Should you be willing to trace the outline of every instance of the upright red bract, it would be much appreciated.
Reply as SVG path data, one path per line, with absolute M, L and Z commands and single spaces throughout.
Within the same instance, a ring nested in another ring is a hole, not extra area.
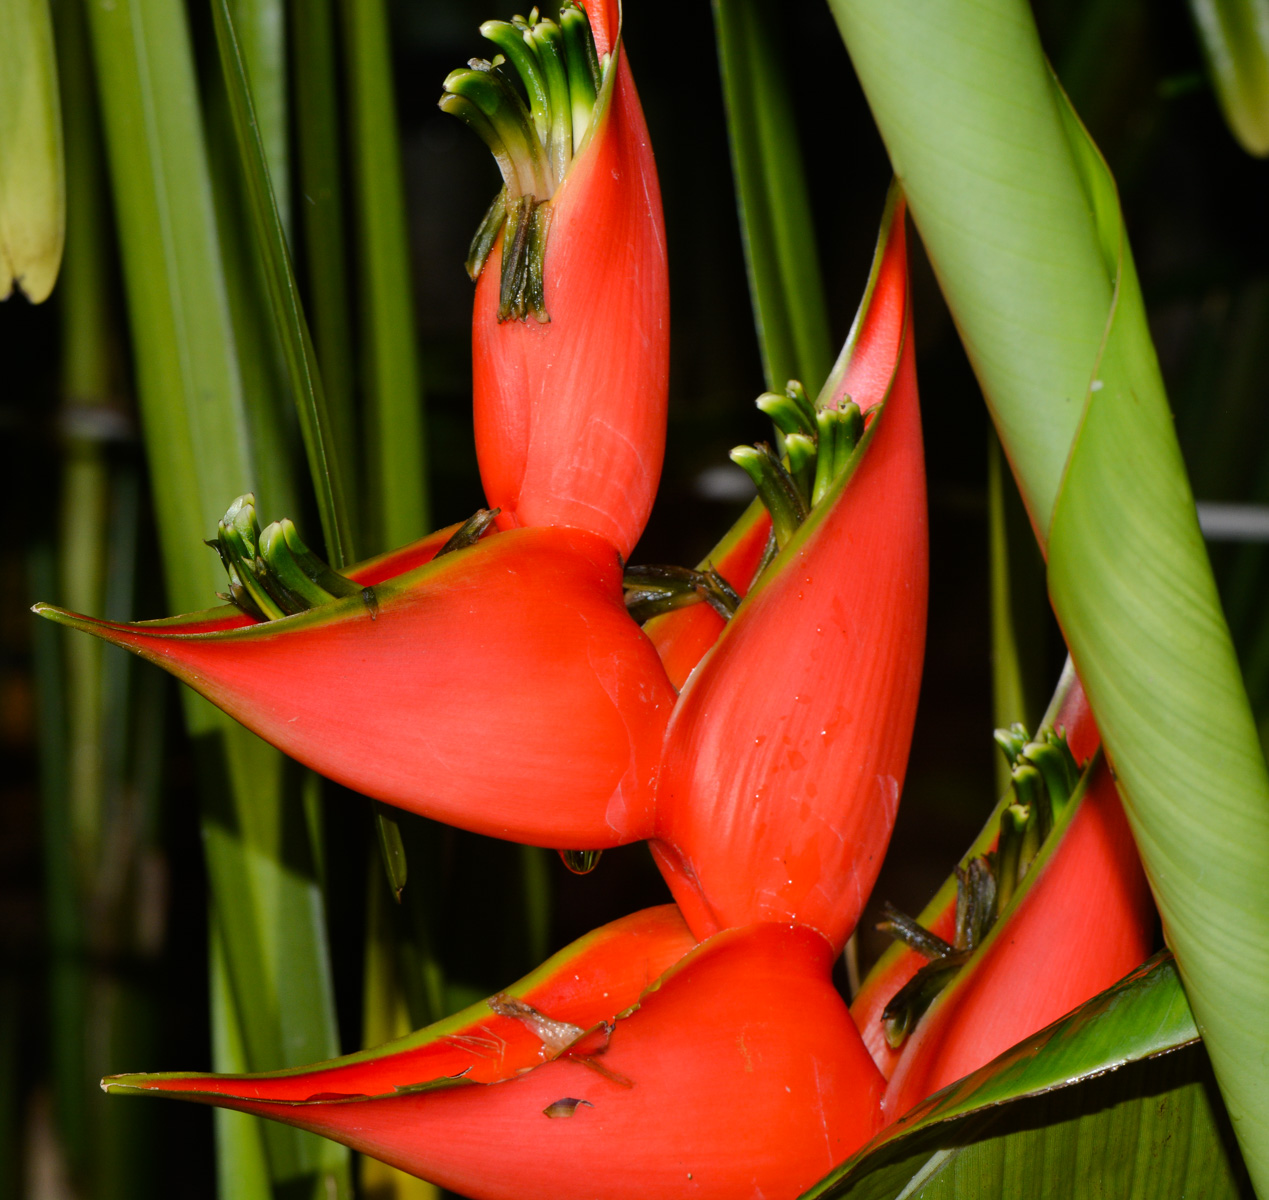
M 500 527 L 567 525 L 596 532 L 628 559 L 650 513 L 662 466 L 668 389 L 669 302 L 666 246 L 657 173 L 638 94 L 608 6 L 588 4 L 598 53 L 616 55 L 588 139 L 551 200 L 543 279 L 549 322 L 498 320 L 502 242 L 493 249 L 477 284 L 473 321 L 473 374 L 475 435 L 481 476 L 490 506 L 501 508 Z
M 669 725 L 657 804 L 656 857 L 696 936 L 757 921 L 791 922 L 816 928 L 839 949 L 858 920 L 889 839 L 904 775 L 919 687 L 926 614 L 927 537 L 922 447 L 909 316 L 902 202 L 894 200 L 883 233 L 868 297 L 826 395 L 830 405 L 849 394 L 871 418 L 861 462 L 815 510 L 756 587 L 687 682 Z

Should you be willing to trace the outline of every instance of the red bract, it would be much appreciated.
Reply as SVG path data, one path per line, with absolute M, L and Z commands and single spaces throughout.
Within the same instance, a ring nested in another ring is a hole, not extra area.
M 872 1056 L 884 1076 L 890 1079 L 906 1047 L 892 1047 L 887 1040 L 882 1020 L 883 1011 L 891 1000 L 928 960 L 900 941 L 896 941 L 870 971 L 851 1004 L 851 1013 Z M 1077 764 L 1082 768 L 1098 749 L 1100 738 L 1082 687 L 1073 672 L 1059 685 L 1060 697 L 1051 724 L 1054 729 L 1065 734 L 1068 746 Z M 957 894 L 955 877 L 951 876 L 919 919 L 926 928 L 950 944 L 955 934 Z M 995 849 L 995 836 L 985 829 L 971 855 Z M 1100 827 L 1118 837 L 1120 829 L 1113 823 Z M 990 829 L 998 828 L 998 811 L 992 818 Z
M 827 975 L 833 952 L 810 930 L 766 925 L 723 933 L 686 954 L 639 997 L 639 974 L 682 954 L 689 937 L 671 910 L 652 910 L 593 934 L 598 949 L 571 947 L 515 988 L 399 1043 L 316 1068 L 258 1076 L 126 1076 L 104 1081 L 109 1090 L 159 1091 L 272 1117 L 325 1135 L 477 1200 L 544 1200 L 560 1196 L 563 1179 L 576 1179 L 580 1193 L 602 1199 L 757 1196 L 792 1200 L 877 1131 L 882 1082 Z
M 623 47 L 613 44 L 611 16 L 606 6 L 589 5 L 598 54 L 615 53 L 587 140 L 551 200 L 543 286 L 550 320 L 498 320 L 502 241 L 491 252 L 477 285 L 473 322 L 474 421 L 480 472 L 490 507 L 501 507 L 500 527 L 565 524 L 597 532 L 628 558 L 651 510 L 663 459 L 668 381 L 668 272 L 659 186 L 646 125 Z
M 478 832 L 553 847 L 603 848 L 648 836 L 661 737 L 675 696 L 652 646 L 624 611 L 618 555 L 606 542 L 582 530 L 534 529 L 500 534 L 377 583 L 371 604 L 357 594 L 284 619 L 258 623 L 232 609 L 139 624 L 115 624 L 37 605 L 39 613 L 123 646 L 167 669 L 274 745 L 329 777 L 379 799 Z M 436 552 L 437 536 L 349 572 L 359 583 Z
M 888 1120 L 902 1115 L 920 1100 L 974 1070 L 1106 988 L 1142 962 L 1150 952 L 1154 910 L 1145 877 L 1109 768 L 1099 761 L 1086 792 L 1065 829 L 1057 827 L 1010 908 L 1005 911 L 970 962 L 934 1002 L 904 1046 L 887 1088 L 884 1105 Z
M 685 686 L 667 732 L 654 852 L 696 936 L 757 921 L 788 921 L 816 928 L 839 949 L 859 917 L 889 839 L 905 769 L 919 685 L 925 622 L 927 580 L 925 490 L 913 350 L 910 336 L 902 203 L 894 202 L 883 233 L 868 297 L 827 393 L 831 404 L 848 393 L 871 418 L 860 465 L 823 500 L 754 589 Z

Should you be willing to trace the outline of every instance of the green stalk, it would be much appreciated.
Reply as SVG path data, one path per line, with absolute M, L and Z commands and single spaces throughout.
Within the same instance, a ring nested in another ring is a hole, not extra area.
M 291 199 L 286 32 L 287 9 L 281 0 L 229 0 L 229 9 L 239 40 L 243 62 L 249 82 L 262 146 L 281 224 L 289 237 L 291 225 Z
M 402 950 L 409 940 L 402 938 L 399 917 L 401 909 L 393 903 L 376 863 L 371 861 L 367 882 L 367 928 L 363 983 L 363 1010 L 362 1043 L 367 1048 L 380 1045 L 440 1017 L 439 1009 L 427 1019 L 420 1019 L 412 1012 L 402 970 L 403 960 Z M 362 1193 L 369 1200 L 435 1200 L 441 1193 L 434 1185 L 406 1174 L 368 1156 L 361 1159 L 359 1181 Z
M 347 497 L 359 497 L 357 461 L 359 446 L 353 402 L 354 373 L 346 260 L 347 247 L 340 156 L 338 89 L 334 42 L 334 18 L 331 0 L 295 0 L 292 13 L 294 87 L 300 193 L 303 198 L 300 208 L 309 308 L 334 441 L 344 450 L 339 461 Z M 355 532 L 365 514 L 355 510 L 349 514 Z
M 293 466 L 297 431 L 285 360 L 273 320 L 264 267 L 252 237 L 250 205 L 242 177 L 239 153 L 225 89 L 211 84 L 207 105 L 208 156 L 223 271 L 244 396 L 251 398 L 246 412 L 256 467 L 257 496 L 266 511 L 296 512 L 300 503 Z
M 168 0 L 120 0 L 115 5 L 90 5 L 91 28 L 123 256 L 138 387 L 169 601 L 179 611 L 203 607 L 223 583 L 219 563 L 200 541 L 213 531 L 228 499 L 252 489 L 255 471 L 214 215 L 184 8 Z M 204 835 L 216 926 L 223 941 L 224 958 L 213 956 L 213 994 L 231 996 L 248 1067 L 258 1070 L 326 1057 L 337 1050 L 324 931 L 323 901 L 312 870 L 312 849 L 290 768 L 279 755 L 188 691 L 182 696 L 205 787 Z M 222 1143 L 222 1196 L 262 1195 L 272 1180 L 296 1195 L 333 1196 L 347 1192 L 348 1154 L 331 1143 L 291 1131 L 267 1133 L 269 1178 L 263 1178 L 260 1157 L 231 1142 Z M 229 1022 L 217 1024 L 217 1056 L 224 1052 Z
M 999 440 L 993 430 L 988 439 L 988 515 L 993 711 L 993 725 L 1004 729 L 1018 722 L 1030 730 L 1036 727 L 1035 683 L 1043 676 L 1046 609 L 1043 563 L 1035 550 L 1026 523 L 1026 517 L 1016 491 L 1007 477 Z M 996 759 L 998 795 L 1009 786 L 1010 768 L 1003 756 Z
M 51 956 L 48 984 L 52 1015 L 50 1038 L 59 1131 L 73 1179 L 97 1197 L 117 1196 L 122 1181 L 137 1175 L 146 1156 L 143 1143 L 153 1120 L 139 1113 L 104 1113 L 93 1097 L 93 1076 L 111 1069 L 116 1043 L 129 1037 L 132 1017 L 143 1040 L 154 1025 L 145 994 L 107 967 L 94 973 L 87 964 L 115 957 L 132 940 L 129 916 L 112 903 L 119 891 L 102 885 L 111 880 L 122 886 L 138 869 L 143 847 L 117 834 L 126 818 L 126 766 L 109 741 L 112 734 L 128 735 L 128 702 L 112 684 L 126 679 L 129 667 L 107 652 L 60 639 L 48 646 L 41 631 L 37 656 L 37 681 L 46 710 L 42 722 L 46 895 Z M 67 238 L 69 249 L 61 286 L 64 452 L 59 513 L 59 556 L 37 583 L 68 605 L 99 613 L 107 602 L 108 576 L 122 571 L 130 588 L 134 565 L 136 507 L 114 504 L 106 441 L 120 432 L 121 416 L 109 407 L 119 370 L 115 360 L 107 197 L 84 14 L 78 5 L 60 7 L 57 28 L 68 185 Z M 137 1196 L 150 1190 L 136 1178 L 129 1186 Z
M 713 0 L 714 15 L 742 237 L 767 387 L 780 391 L 789 379 L 800 379 L 811 396 L 817 395 L 833 364 L 824 293 L 797 130 L 787 78 L 770 17 L 758 0 Z
M 351 112 L 352 177 L 356 217 L 364 392 L 368 421 L 366 470 L 375 492 L 377 521 L 369 549 L 377 551 L 405 543 L 422 535 L 429 526 L 421 380 L 415 341 L 414 308 L 410 279 L 402 172 L 395 114 L 385 0 L 341 0 L 347 86 Z
M 1152 345 L 1113 181 L 1047 69 L 1029 8 L 1021 0 L 955 1 L 934 10 L 916 0 L 832 0 L 834 11 L 987 399 L 1047 558 L 1050 597 L 1093 707 L 1178 965 L 1253 1181 L 1263 1195 L 1269 1191 L 1269 968 L 1269 779 L 1208 564 Z
M 264 268 L 274 324 L 283 349 L 293 389 L 329 561 L 337 571 L 353 558 L 337 449 L 332 436 L 322 383 L 290 260 L 290 256 L 270 175 L 259 121 L 250 88 L 242 48 L 229 10 L 229 0 L 212 4 L 216 35 L 250 206 L 256 249 Z

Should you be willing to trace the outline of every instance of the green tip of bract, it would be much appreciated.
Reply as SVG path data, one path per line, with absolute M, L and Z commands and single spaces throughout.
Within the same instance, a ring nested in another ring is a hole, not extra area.
M 468 68 L 449 73 L 439 107 L 463 120 L 491 148 L 505 184 L 483 219 L 472 242 L 465 265 L 473 280 L 479 276 L 500 232 L 504 232 L 499 321 L 532 317 L 541 322 L 548 320 L 542 281 L 550 202 L 590 128 L 603 77 L 585 10 L 565 3 L 559 23 L 540 16 L 536 7 L 528 16 L 483 22 L 480 33 L 502 52 L 491 61 L 472 59 Z M 512 80 L 518 79 L 523 95 Z

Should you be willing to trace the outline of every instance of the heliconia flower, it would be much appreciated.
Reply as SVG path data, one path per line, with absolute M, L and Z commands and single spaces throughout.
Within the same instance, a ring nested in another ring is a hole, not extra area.
M 506 184 L 477 235 L 468 268 L 478 280 L 473 317 L 474 422 L 479 464 L 488 503 L 501 509 L 500 527 L 564 524 L 595 531 L 628 557 L 650 513 L 663 459 L 668 383 L 668 271 L 659 186 L 644 118 L 611 6 L 591 0 L 585 9 L 565 3 L 559 25 L 547 19 L 488 23 L 481 29 L 502 51 L 527 84 L 529 109 L 500 73 L 479 62 L 450 76 L 440 105 L 469 122 L 494 150 Z
M 890 1078 L 883 1104 L 888 1121 L 901 1116 L 922 1099 L 976 1069 L 1119 980 L 1150 954 L 1154 927 L 1153 904 L 1140 861 L 1108 764 L 1099 758 L 1064 829 L 1060 821 L 1015 896 L 956 977 L 937 996 L 906 1041 Z
M 792 1200 L 877 1132 L 882 1081 L 828 977 L 833 951 L 811 930 L 770 924 L 726 931 L 695 948 L 675 909 L 649 910 L 601 930 L 557 955 L 532 976 L 488 1001 L 393 1044 L 315 1067 L 254 1076 L 132 1075 L 102 1081 L 108 1091 L 171 1095 L 271 1117 L 327 1136 L 475 1200 L 545 1200 L 559 1196 L 571 1180 L 579 1193 L 603 1200 L 754 1196 Z
M 796 531 L 687 681 L 670 722 L 658 795 L 654 855 L 696 936 L 757 921 L 788 921 L 816 928 L 838 949 L 856 924 L 890 836 L 910 744 L 922 664 L 927 588 L 925 485 L 909 310 L 902 200 L 893 194 L 864 304 L 822 399 L 817 421 L 852 397 L 869 420 L 860 451 Z
M 276 620 L 260 621 L 233 607 L 141 624 L 105 622 L 37 604 L 37 613 L 120 645 L 162 666 L 271 743 L 324 775 L 375 798 L 477 832 L 550 847 L 600 849 L 649 835 L 662 733 L 675 697 L 653 647 L 624 610 L 618 554 L 605 540 L 579 529 L 510 530 L 431 560 L 446 540 L 442 534 L 349 570 L 340 588 L 350 593 Z M 258 597 L 266 605 L 287 594 L 280 576 Z M 290 547 L 275 534 L 281 555 Z
M 898 1065 L 905 1044 L 891 1045 L 883 1015 L 888 1005 L 929 960 L 900 940 L 896 940 L 869 972 L 851 1004 L 851 1012 L 869 1050 L 883 1075 L 889 1079 Z M 1063 735 L 1075 763 L 1082 769 L 1097 751 L 1100 738 L 1082 687 L 1069 664 L 1053 701 L 1050 726 Z M 923 926 L 945 943 L 954 943 L 957 922 L 958 890 L 956 876 L 951 876 L 918 919 Z M 969 852 L 967 859 L 995 850 L 1003 801 Z M 1102 827 L 1118 836 L 1118 827 L 1113 824 Z

